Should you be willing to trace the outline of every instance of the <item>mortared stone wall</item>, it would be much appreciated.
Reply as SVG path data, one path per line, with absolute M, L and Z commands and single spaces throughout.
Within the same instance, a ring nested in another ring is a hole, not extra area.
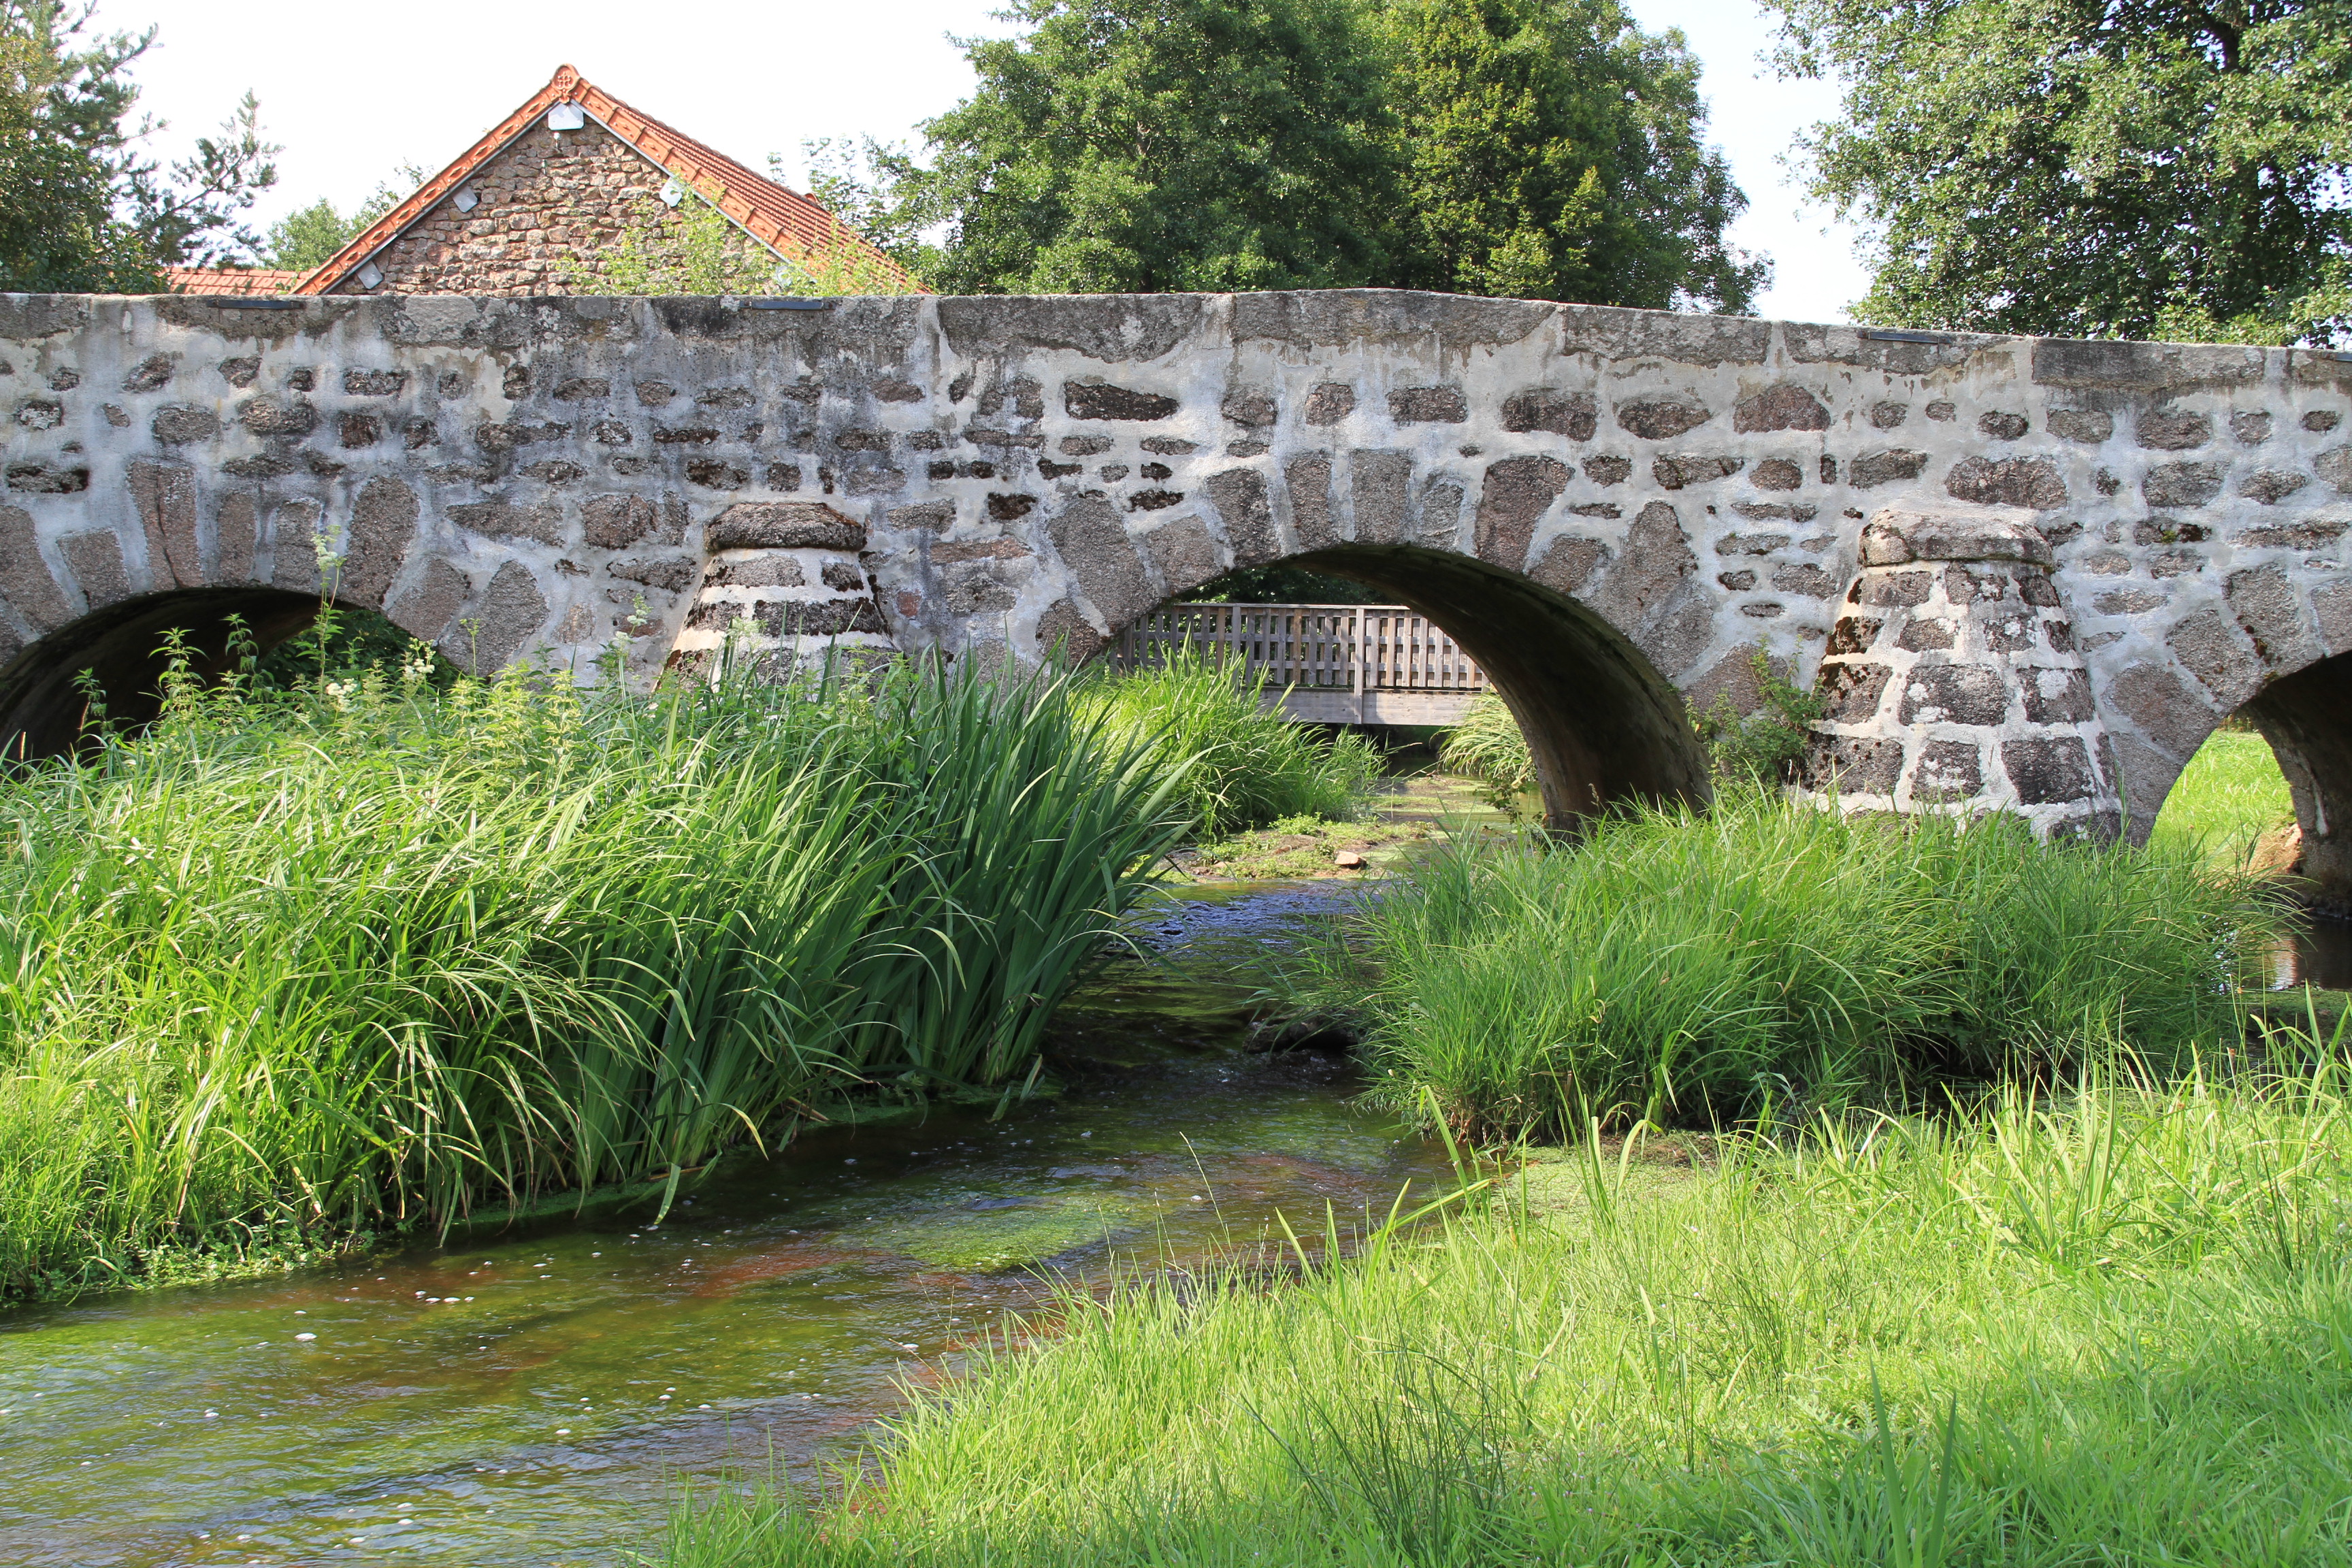
M 2179 766 L 2222 716 L 2244 707 L 2280 742 L 2316 864 L 2352 845 L 2352 752 L 2332 659 L 2352 649 L 2352 356 L 2315 352 L 1919 333 L 1379 291 L 1226 296 L 854 299 L 799 310 L 772 300 L 392 296 L 242 309 L 191 298 L 0 297 L 0 649 L 29 669 L 56 630 L 114 601 L 232 583 L 314 586 L 317 537 L 343 558 L 336 590 L 480 667 L 530 655 L 582 673 L 615 640 L 641 678 L 750 620 L 767 646 L 1089 651 L 1163 600 L 1239 566 L 1294 558 L 1360 576 L 1441 617 L 1520 706 L 1560 811 L 1621 794 L 1703 790 L 1674 695 L 1745 698 L 1759 651 L 1830 700 L 1810 787 L 1862 808 L 2020 811 L 2044 831 L 2145 832 Z

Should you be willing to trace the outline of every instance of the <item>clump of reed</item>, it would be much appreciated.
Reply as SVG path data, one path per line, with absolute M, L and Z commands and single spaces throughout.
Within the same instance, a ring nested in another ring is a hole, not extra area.
M 1157 666 L 1117 674 L 1096 671 L 1083 699 L 1112 729 L 1188 767 L 1185 788 L 1202 838 L 1213 839 L 1289 817 L 1348 818 L 1355 815 L 1364 787 L 1383 770 L 1380 753 L 1363 736 L 1288 722 L 1269 711 L 1264 672 L 1241 679 L 1190 646 L 1170 650 Z
M 2166 1062 L 2233 1027 L 2233 988 L 2257 971 L 2281 915 L 2259 885 L 2174 851 L 2037 843 L 2013 820 L 1845 818 L 1752 792 L 1730 794 L 1713 812 L 1634 811 L 1593 823 L 1575 844 L 1471 845 L 1423 861 L 1318 958 L 1302 1005 L 1351 1018 L 1363 1033 L 1373 1100 L 1411 1116 L 1433 1108 L 1455 1128 L 1478 1136 L 1570 1134 L 1591 1120 L 1717 1123 L 1856 1098 L 1900 1098 L 1927 1079 L 2072 1071 L 2089 1045 L 2117 1039 Z
M 1824 1118 L 1780 1139 L 1724 1139 L 1697 1168 L 1664 1169 L 1583 1144 L 1542 1188 L 1503 1175 L 1491 1197 L 1466 1195 L 1437 1228 L 1377 1228 L 1351 1261 L 1302 1248 L 1300 1283 L 1271 1293 L 1247 1279 L 1138 1286 L 1104 1300 L 1073 1294 L 1061 1336 L 987 1354 L 942 1386 L 920 1389 L 830 1507 L 780 1489 L 690 1499 L 675 1518 L 667 1568 L 1108 1568 L 1263 1563 L 1352 1568 L 1508 1568 L 1524 1563 L 2297 1563 L 2352 1556 L 2342 1456 L 2352 1441 L 2352 1327 L 2339 1231 L 2352 1197 L 2352 1118 L 2338 1042 L 2297 1078 L 2167 1080 L 2102 1068 L 2047 1096 L 2018 1088 L 1935 1120 Z
M 518 679 L 435 690 L 423 666 L 327 681 L 289 697 L 194 681 L 180 660 L 155 727 L 0 782 L 0 1294 L 100 1282 L 135 1271 L 159 1251 L 227 1248 L 290 1222 L 324 1235 L 450 1219 L 486 1201 L 693 1172 L 727 1146 L 779 1134 L 829 1098 L 991 1089 L 1031 1070 L 1046 1016 L 1189 823 L 1180 762 L 1155 733 L 1116 722 L 1066 678 L 903 667 L 871 687 L 728 687 L 633 699 Z
M 1440 752 L 1440 765 L 1447 772 L 1480 782 L 1494 803 L 1507 809 L 1515 807 L 1523 795 L 1536 789 L 1538 783 L 1531 753 L 1515 718 L 1497 692 L 1491 687 L 1481 691 L 1459 721 L 1446 732 Z

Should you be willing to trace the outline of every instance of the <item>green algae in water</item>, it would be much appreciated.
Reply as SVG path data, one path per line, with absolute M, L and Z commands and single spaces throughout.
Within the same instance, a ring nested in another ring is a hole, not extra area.
M 847 1247 L 870 1247 L 911 1257 L 936 1268 L 957 1272 L 990 1274 L 1035 1266 L 1082 1247 L 1108 1245 L 1134 1233 L 1135 1205 L 1089 1194 L 1036 1199 L 979 1200 L 961 1208 L 913 1216 L 840 1234 L 837 1241 Z

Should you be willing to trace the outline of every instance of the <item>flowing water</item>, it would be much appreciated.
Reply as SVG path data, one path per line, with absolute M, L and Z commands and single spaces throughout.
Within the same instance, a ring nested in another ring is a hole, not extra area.
M 1062 1059 L 1077 1061 L 1066 1094 L 1005 1114 L 932 1109 L 919 1122 L 820 1131 L 773 1160 L 740 1159 L 688 1194 L 658 1226 L 650 1203 L 259 1282 L 161 1290 L 0 1314 L 0 1561 L 5 1567 L 427 1562 L 474 1564 L 609 1563 L 656 1548 L 667 1503 L 682 1482 L 718 1483 L 840 1460 L 917 1384 L 960 1367 L 965 1346 L 1014 1313 L 1051 1307 L 1051 1280 L 1099 1281 L 1115 1258 L 1184 1263 L 1276 1237 L 1277 1211 L 1318 1232 L 1329 1204 L 1346 1223 L 1385 1213 L 1405 1184 L 1426 1194 L 1450 1178 L 1440 1151 L 1351 1109 L 1335 1062 L 1246 1049 L 1244 977 L 1252 960 L 1348 885 L 1185 895 L 1146 912 L 1139 934 L 1181 963 L 1175 972 L 1126 960 L 1064 1012 Z
M 2281 990 L 2299 988 L 2306 984 L 2324 990 L 2352 991 L 2352 921 L 2315 914 L 2302 921 L 2289 943 L 2282 947 L 2273 967 L 2273 988 Z

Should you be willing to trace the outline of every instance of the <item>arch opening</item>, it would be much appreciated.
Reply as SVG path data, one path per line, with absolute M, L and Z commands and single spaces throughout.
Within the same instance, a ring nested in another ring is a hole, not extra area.
M 1683 697 L 1626 636 L 1591 609 L 1522 575 L 1465 555 L 1408 545 L 1348 543 L 1283 558 L 1276 564 L 1363 584 L 1384 602 L 1402 604 L 1442 627 L 1481 667 L 1525 734 L 1538 773 L 1547 825 L 1564 828 L 1582 817 L 1626 802 L 1705 804 L 1712 797 L 1710 763 L 1692 728 Z
M 2341 654 L 2319 661 L 2268 684 L 2237 710 L 2266 739 L 2285 777 L 2301 836 L 2301 873 L 2312 890 L 2314 903 L 2323 911 L 2339 918 L 2352 917 L 2352 654 Z
M 265 653 L 310 626 L 320 608 L 317 595 L 251 585 L 178 590 L 129 598 L 89 613 L 28 644 L 0 673 L 0 754 L 18 762 L 64 754 L 79 744 L 89 704 L 79 678 L 89 669 L 104 693 L 109 721 L 135 727 L 152 721 L 161 710 L 161 680 L 166 666 L 163 645 L 173 631 L 182 635 L 194 672 L 209 681 L 229 669 L 232 616 L 240 620 L 257 648 Z
M 2201 840 L 2208 856 L 2284 880 L 2310 916 L 2277 953 L 2273 984 L 2292 988 L 2307 981 L 2326 990 L 2352 989 L 2352 652 L 2319 660 L 2263 687 L 2202 739 L 2187 763 L 2168 783 L 2149 833 L 2178 844 Z

